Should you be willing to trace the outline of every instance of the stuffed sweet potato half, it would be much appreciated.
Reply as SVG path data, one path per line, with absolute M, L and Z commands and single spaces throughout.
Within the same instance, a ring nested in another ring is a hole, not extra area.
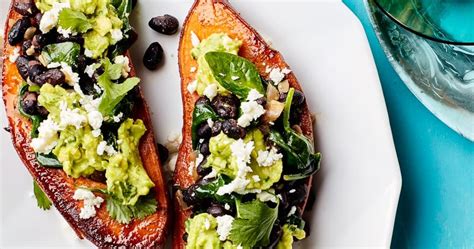
M 301 239 L 305 238 L 304 223 L 301 217 L 305 207 L 313 175 L 319 168 L 320 154 L 314 152 L 312 121 L 303 93 L 294 75 L 279 53 L 271 48 L 230 6 L 226 1 L 196 0 L 183 26 L 179 50 L 179 63 L 184 113 L 183 139 L 179 152 L 175 173 L 175 208 L 176 218 L 173 240 L 174 248 L 291 248 L 294 238 Z
M 14 145 L 21 159 L 39 186 L 80 237 L 88 239 L 99 247 L 161 247 L 164 243 L 169 217 L 169 205 L 147 105 L 143 98 L 138 80 L 126 52 L 135 37 L 127 19 L 132 7 L 131 0 L 93 0 L 89 1 L 71 0 L 13 0 L 9 14 L 5 31 L 2 84 L 3 96 Z

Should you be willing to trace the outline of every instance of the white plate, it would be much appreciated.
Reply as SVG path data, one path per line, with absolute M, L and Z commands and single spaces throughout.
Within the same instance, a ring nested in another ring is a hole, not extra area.
M 317 117 L 316 132 L 318 149 L 323 153 L 322 169 L 316 179 L 317 198 L 311 221 L 311 236 L 301 244 L 304 248 L 347 247 L 389 247 L 401 185 L 401 179 L 384 100 L 376 70 L 363 28 L 357 19 L 340 1 L 232 1 L 235 8 L 258 30 L 273 41 L 273 46 L 281 51 L 297 76 L 304 89 L 311 108 Z M 155 131 L 158 141 L 164 142 L 168 133 L 180 129 L 182 113 L 177 62 L 178 35 L 168 37 L 156 33 L 147 27 L 147 21 L 153 16 L 167 13 L 177 16 L 182 23 L 192 1 L 163 1 L 141 0 L 132 19 L 140 35 L 139 41 L 133 48 L 134 60 L 153 114 Z M 14 247 L 91 246 L 88 241 L 79 241 L 55 210 L 45 212 L 38 209 L 33 198 L 31 178 L 17 156 L 10 142 L 9 134 L 2 129 L 0 133 L 1 148 L 0 187 L 0 248 Z M 142 68 L 141 57 L 147 45 L 153 41 L 160 41 L 165 51 L 166 61 L 164 66 L 154 73 Z M 1 128 L 6 125 L 5 113 L 1 107 Z M 0 15 L 5 16 L 7 6 L 0 5 Z

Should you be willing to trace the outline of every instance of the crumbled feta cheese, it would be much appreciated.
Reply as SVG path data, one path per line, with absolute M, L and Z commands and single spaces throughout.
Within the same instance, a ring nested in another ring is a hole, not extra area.
M 203 93 L 203 95 L 207 96 L 211 101 L 217 94 L 217 90 L 218 88 L 217 84 L 213 83 L 215 84 L 209 84 L 205 89 Z
M 227 203 L 224 204 L 224 209 L 226 210 L 230 210 L 230 205 Z
M 258 99 L 263 97 L 263 95 L 256 90 L 255 89 L 251 89 L 248 94 L 247 99 L 247 101 L 254 101 Z
M 109 155 L 114 155 L 118 152 L 112 147 L 114 146 L 108 145 L 106 141 L 102 141 L 98 144 L 97 149 L 96 153 L 100 156 L 104 155 L 104 152 Z
M 283 198 L 280 193 L 279 195 L 278 193 L 277 197 L 281 200 L 283 200 Z
M 208 175 L 204 176 L 204 179 L 210 179 L 216 177 L 218 173 L 216 170 L 212 169 L 210 173 Z
M 103 120 L 103 114 L 102 116 L 101 112 L 97 111 L 93 110 L 95 111 L 92 111 L 87 114 L 87 118 L 89 123 L 93 130 L 101 129 L 99 128 L 102 126 Z
M 56 62 L 52 62 L 48 64 L 47 67 L 49 69 L 61 67 L 61 63 Z
M 206 230 L 210 229 L 210 225 L 211 227 L 210 222 L 208 219 L 205 219 L 204 224 L 204 226 Z
M 125 56 L 121 55 L 120 56 L 116 56 L 114 59 L 114 63 L 117 64 L 121 64 L 123 65 L 121 74 L 124 78 L 128 77 L 130 71 L 131 71 L 129 58 Z
M 231 79 L 235 81 L 241 78 L 238 76 L 231 76 Z
M 93 86 L 95 90 L 98 94 L 102 93 L 103 90 L 99 85 L 95 84 Z
M 92 130 L 92 133 L 93 137 L 99 137 L 101 134 L 101 130 L 99 129 L 94 129 L 96 130 Z
M 270 71 L 269 76 L 270 80 L 276 85 L 278 84 L 284 79 L 285 75 L 279 68 L 274 68 Z
M 40 153 L 49 154 L 53 148 L 57 145 L 58 136 L 58 132 L 60 129 L 59 125 L 54 122 L 50 117 L 40 123 L 40 125 L 38 128 L 38 138 L 33 138 L 31 142 L 31 146 L 35 152 Z
M 253 175 L 252 177 L 254 181 L 255 182 L 259 182 L 260 181 L 260 177 L 257 175 Z
M 191 67 L 190 69 L 190 73 L 192 73 L 196 72 L 197 68 L 196 70 L 196 67 Z
M 64 73 L 65 77 L 65 81 L 68 85 L 73 86 L 79 83 L 80 77 L 79 79 L 79 74 L 72 71 L 72 68 L 68 65 L 66 63 L 62 62 L 61 65 L 61 71 Z
M 254 142 L 252 141 L 247 142 L 249 143 L 245 143 L 242 139 L 238 139 L 238 140 L 232 143 L 230 147 L 232 152 L 232 156 L 236 157 L 237 164 L 239 168 L 239 171 L 249 163 L 250 163 L 250 155 L 252 151 L 254 148 Z
M 63 101 L 64 102 L 61 102 L 59 106 L 60 108 L 60 124 L 59 122 L 60 127 L 64 129 L 68 126 L 71 125 L 75 127 L 77 129 L 81 128 L 83 124 L 87 121 L 87 118 L 79 112 L 79 109 L 77 108 L 72 109 L 68 108 L 67 103 Z
M 241 105 L 242 114 L 238 119 L 238 125 L 245 128 L 246 127 L 250 125 L 250 124 L 253 120 L 257 120 L 259 117 L 265 113 L 265 109 L 255 101 L 250 101 L 246 102 L 242 102 Z
M 193 46 L 193 47 L 197 47 L 200 43 L 200 40 L 198 36 L 192 31 L 191 32 L 191 42 Z
M 291 189 L 290 191 L 289 189 L 289 193 L 295 193 L 297 191 L 295 189 Z
M 196 80 L 192 81 L 192 82 L 188 84 L 187 88 L 188 92 L 192 94 L 193 93 L 196 91 L 197 87 L 197 80 Z
M 234 219 L 232 216 L 228 215 L 222 215 L 224 216 L 220 216 L 216 217 L 217 225 L 217 232 L 221 241 L 225 241 L 230 233 Z
M 92 58 L 93 56 L 93 52 L 86 48 L 84 51 L 84 55 L 87 57 Z
M 13 55 L 12 53 L 9 57 L 9 61 L 12 63 L 15 63 L 19 56 L 20 56 L 19 51 L 20 53 L 20 49 L 19 47 L 15 47 L 13 50 Z
M 275 162 L 283 158 L 283 156 L 280 152 L 279 154 L 278 151 L 275 147 L 273 147 L 269 150 L 271 151 L 260 151 L 258 152 L 257 161 L 259 165 L 259 166 L 264 167 L 272 166 L 274 163 Z
M 263 192 L 258 193 L 256 197 L 262 202 L 265 202 L 270 201 L 276 203 L 277 203 L 277 196 L 276 196 L 273 194 L 266 191 L 261 191 Z
M 123 39 L 123 34 L 121 30 L 119 29 L 113 29 L 109 32 L 111 33 L 111 37 L 113 41 L 113 43 L 115 43 Z
M 63 37 L 68 38 L 69 38 L 72 33 L 71 29 L 64 29 L 60 26 L 57 28 L 57 32 L 63 36 Z
M 294 206 L 292 206 L 288 214 L 288 218 L 289 217 L 294 214 L 296 213 L 296 207 Z
M 98 64 L 94 63 L 90 65 L 87 65 L 84 72 L 91 78 L 92 78 L 94 74 Z
M 199 153 L 197 158 L 196 159 L 195 163 L 196 167 L 200 165 L 203 161 L 204 160 L 204 156 L 200 153 Z
M 245 178 L 237 177 L 228 184 L 226 185 L 224 185 L 218 189 L 217 194 L 220 195 L 231 194 L 229 193 L 235 192 L 240 194 L 244 194 L 246 186 L 251 182 Z
M 102 197 L 98 196 L 97 197 L 89 190 L 79 188 L 75 192 L 73 196 L 74 201 L 75 200 L 83 200 L 84 205 L 83 206 L 80 210 L 79 218 L 84 219 L 88 219 L 95 216 L 96 214 L 96 209 L 94 208 L 99 208 L 103 202 L 104 200 Z
M 40 29 L 43 33 L 47 33 L 55 27 L 57 26 L 59 17 L 59 14 L 63 8 L 70 8 L 70 6 L 69 2 L 61 3 L 58 2 L 54 2 L 52 7 L 49 11 L 44 12 L 39 25 Z
M 165 143 L 165 147 L 168 149 L 169 153 L 173 153 L 177 152 L 182 140 L 182 136 L 180 132 L 176 131 L 175 131 L 170 134 L 169 134 L 167 138 L 167 142 Z
M 121 122 L 120 121 L 123 116 L 123 114 L 121 111 L 120 113 L 114 116 L 113 117 L 114 122 L 119 123 L 117 122 Z
M 207 123 L 210 128 L 212 128 L 214 125 L 214 121 L 213 120 L 209 118 L 208 120 L 207 118 Z

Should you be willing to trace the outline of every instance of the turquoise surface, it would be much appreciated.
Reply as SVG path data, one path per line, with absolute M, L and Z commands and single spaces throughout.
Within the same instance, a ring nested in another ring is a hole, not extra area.
M 366 31 L 378 70 L 385 98 L 400 165 L 403 180 L 401 193 L 392 241 L 392 248 L 474 248 L 474 143 L 462 137 L 441 122 L 420 103 L 402 82 L 387 59 L 379 43 L 371 26 L 362 0 L 345 0 L 346 5 L 352 10 L 361 21 Z

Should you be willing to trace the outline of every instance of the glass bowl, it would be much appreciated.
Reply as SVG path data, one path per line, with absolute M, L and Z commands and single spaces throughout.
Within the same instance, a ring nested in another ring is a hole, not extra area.
M 474 23 L 470 17 L 460 15 L 456 17 L 457 26 L 453 28 L 454 20 L 444 20 L 448 15 L 441 10 L 453 10 L 440 2 L 453 3 L 461 3 L 465 2 L 473 6 L 468 12 L 474 11 L 474 5 L 471 1 L 461 0 L 442 1 L 412 0 L 365 0 L 366 7 L 372 24 L 383 49 L 392 65 L 408 88 L 419 100 L 425 106 L 437 117 L 448 126 L 469 140 L 474 141 Z M 470 32 L 464 32 L 471 26 Z

